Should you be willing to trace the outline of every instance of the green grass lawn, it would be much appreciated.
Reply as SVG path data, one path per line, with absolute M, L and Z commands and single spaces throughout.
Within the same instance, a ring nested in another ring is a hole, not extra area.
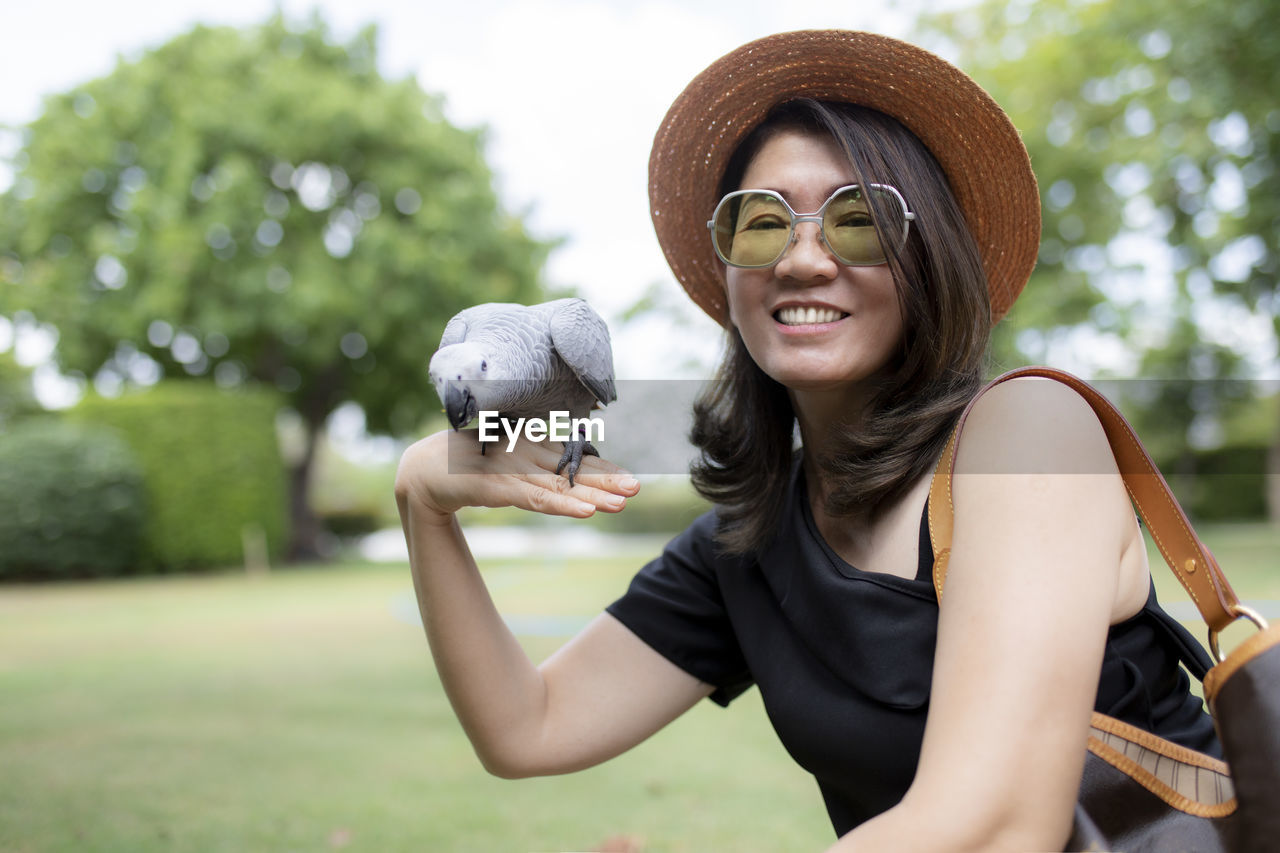
M 434 674 L 413 604 L 406 566 L 351 566 L 276 571 L 258 580 L 235 574 L 0 589 L 0 851 L 296 851 L 340 849 L 378 851 L 584 851 L 617 834 L 643 838 L 646 851 L 820 849 L 833 839 L 815 784 L 789 760 L 770 729 L 754 691 L 726 711 L 706 702 L 635 751 L 601 767 L 570 776 L 512 782 L 487 776 L 474 757 Z M 539 615 L 548 626 L 584 621 L 622 591 L 638 559 L 597 566 L 504 563 L 487 568 L 500 608 L 527 621 Z M 546 656 L 562 639 L 534 637 L 525 643 L 535 660 Z
M 821 849 L 833 839 L 815 783 L 792 763 L 775 739 L 753 690 L 725 711 L 705 702 L 635 751 L 598 768 L 570 776 L 512 782 L 491 778 L 479 767 L 439 687 L 415 613 L 406 566 L 345 565 L 277 571 L 261 579 L 235 574 L 0 588 L 0 851 L 553 851 L 590 849 L 612 835 L 643 839 L 645 851 L 764 851 Z M 538 560 L 494 562 L 484 567 L 501 610 L 536 635 L 584 622 L 622 591 L 639 557 L 595 563 Z M 1280 600 L 1280 574 L 1274 567 L 1280 533 L 1260 525 L 1207 527 L 1203 532 L 1244 598 Z M 563 640 L 559 636 L 524 637 L 530 656 L 540 660 Z M 1177 598 L 1165 571 L 1153 563 L 1164 600 Z

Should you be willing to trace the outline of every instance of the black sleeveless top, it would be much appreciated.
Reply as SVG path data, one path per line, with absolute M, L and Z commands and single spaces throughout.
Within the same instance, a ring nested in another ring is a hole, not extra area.
M 912 782 L 918 761 L 928 707 L 939 609 L 931 579 L 933 555 L 925 517 L 921 524 L 918 575 L 913 579 L 861 571 L 847 564 L 826 544 L 815 526 L 797 469 L 773 544 L 757 554 L 728 558 L 714 549 L 715 512 L 704 514 L 635 576 L 626 594 L 606 610 L 667 659 L 715 689 L 710 698 L 723 705 L 757 683 L 770 720 L 791 757 L 816 777 L 837 836 L 898 803 Z M 1141 612 L 1109 629 L 1095 709 L 1192 749 L 1222 756 L 1211 722 L 1179 662 L 1201 678 L 1211 662 L 1202 647 L 1158 605 L 1153 587 Z

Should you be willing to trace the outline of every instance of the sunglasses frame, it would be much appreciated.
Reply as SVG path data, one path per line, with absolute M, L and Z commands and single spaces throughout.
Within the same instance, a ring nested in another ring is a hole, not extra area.
M 809 221 L 818 223 L 820 239 L 827 250 L 841 263 L 847 266 L 876 266 L 887 263 L 888 252 L 882 260 L 871 262 L 851 262 L 843 258 L 831 245 L 827 239 L 823 219 L 828 207 L 840 194 L 853 189 L 862 190 L 863 184 L 849 184 L 835 190 L 816 212 L 805 214 L 797 214 L 780 194 L 771 190 L 753 189 L 740 190 L 727 194 L 720 200 L 707 223 L 715 253 L 720 260 L 730 266 L 742 269 L 762 269 L 778 264 L 796 239 L 796 225 L 801 222 Z M 788 212 L 791 218 L 788 236 L 777 256 L 766 264 L 748 264 L 736 263 L 725 257 L 717 240 L 715 223 L 722 208 L 736 197 L 759 194 L 776 198 Z M 903 196 L 894 186 L 884 184 L 870 183 L 865 185 L 870 190 L 887 192 L 899 203 L 903 217 L 902 230 L 897 247 L 904 245 L 909 233 L 910 223 L 917 218 L 909 209 Z M 872 211 L 872 219 L 879 231 L 880 227 Z

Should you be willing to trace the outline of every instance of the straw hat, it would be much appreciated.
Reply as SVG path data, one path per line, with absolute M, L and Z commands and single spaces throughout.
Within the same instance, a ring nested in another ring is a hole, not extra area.
M 655 229 L 671 270 L 695 302 L 722 326 L 728 323 L 723 267 L 715 256 L 705 224 L 718 201 L 718 185 L 733 150 L 776 104 L 798 97 L 852 103 L 876 109 L 897 119 L 922 141 L 943 168 L 980 250 L 988 280 L 993 319 L 1003 317 L 1029 278 L 1037 257 L 1040 234 L 1040 207 L 1036 182 L 1025 147 L 1010 120 L 989 95 L 959 69 L 923 49 L 889 37 L 864 32 L 817 30 L 777 34 L 749 43 L 721 58 L 696 77 L 673 103 L 655 137 L 649 164 L 650 207 Z

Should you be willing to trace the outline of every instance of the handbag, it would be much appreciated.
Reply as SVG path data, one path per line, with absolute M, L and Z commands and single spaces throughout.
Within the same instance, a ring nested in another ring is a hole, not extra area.
M 1215 664 L 1203 677 L 1204 693 L 1226 761 L 1192 750 L 1095 711 L 1067 851 L 1095 851 L 1227 853 L 1280 851 L 1280 625 L 1269 627 L 1263 617 L 1239 601 L 1213 556 L 1199 539 L 1165 481 L 1122 414 L 1095 389 L 1075 376 L 1049 368 L 1031 367 L 1008 372 L 985 386 L 964 410 L 940 460 L 929 491 L 928 525 L 936 556 L 933 571 L 934 587 L 941 602 L 950 552 L 953 518 L 951 486 L 957 440 L 974 402 L 991 387 L 1020 376 L 1038 376 L 1067 384 L 1088 401 L 1100 420 L 1133 503 L 1170 569 L 1188 592 L 1207 625 L 1210 648 Z M 1224 627 L 1243 617 L 1259 629 L 1224 658 L 1217 639 Z

